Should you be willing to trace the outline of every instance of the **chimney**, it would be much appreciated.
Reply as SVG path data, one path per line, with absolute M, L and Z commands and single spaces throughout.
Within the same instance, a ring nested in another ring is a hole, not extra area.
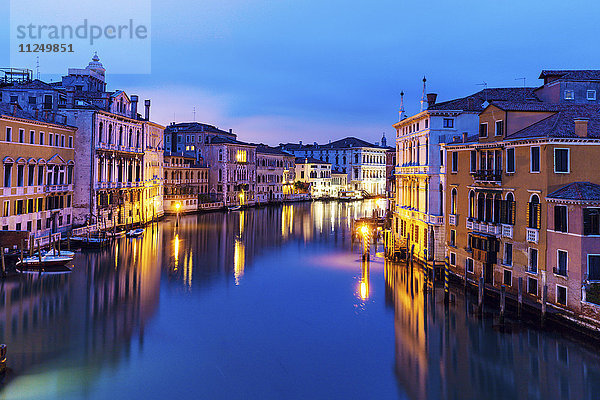
M 453 142 L 456 143 L 460 142 L 460 137 L 458 136 L 453 136 Z
M 299 141 L 299 143 L 302 147 L 302 141 Z
M 231 134 L 233 133 L 231 127 L 229 130 L 230 135 Z
M 11 104 L 12 108 L 12 115 L 15 115 L 16 114 L 17 104 L 18 103 L 13 103 Z
M 131 98 L 131 118 L 136 119 L 137 119 L 137 109 L 139 98 L 137 95 L 132 95 Z
M 145 115 L 144 119 L 148 121 L 150 116 L 150 110 L 151 100 L 147 99 L 146 101 L 145 99 Z
M 588 119 L 586 118 L 576 118 L 574 119 L 575 127 L 575 134 L 579 137 L 588 137 Z
M 427 96 L 428 107 L 430 107 L 435 104 L 437 97 L 437 93 L 428 93 Z
M 467 134 L 467 132 L 463 132 L 462 135 L 462 142 L 465 143 L 466 143 L 467 139 L 468 132 Z
M 317 142 L 313 142 L 314 146 L 317 146 Z

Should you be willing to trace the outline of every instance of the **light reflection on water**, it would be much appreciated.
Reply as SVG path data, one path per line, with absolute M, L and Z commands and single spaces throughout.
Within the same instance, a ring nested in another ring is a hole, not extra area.
M 516 326 L 513 333 L 498 333 L 490 319 L 479 320 L 469 313 L 470 299 L 455 290 L 456 300 L 447 310 L 434 290 L 424 291 L 425 278 L 418 270 L 386 263 L 376 251 L 369 262 L 362 262 L 357 247 L 350 253 L 351 220 L 368 214 L 381 203 L 370 201 L 361 203 L 307 203 L 182 217 L 178 227 L 172 218 L 149 227 L 142 239 L 123 238 L 106 250 L 77 253 L 75 271 L 70 275 L 29 276 L 4 282 L 0 297 L 0 337 L 8 346 L 8 362 L 13 371 L 0 398 L 244 398 L 407 398 L 411 399 L 510 398 L 591 398 L 600 388 L 598 351 L 551 333 Z

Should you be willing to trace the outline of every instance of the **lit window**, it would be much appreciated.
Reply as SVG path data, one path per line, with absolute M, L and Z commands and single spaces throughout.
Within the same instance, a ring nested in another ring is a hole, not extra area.
M 564 94 L 564 98 L 568 100 L 573 100 L 574 98 L 574 91 L 572 90 L 565 90 Z

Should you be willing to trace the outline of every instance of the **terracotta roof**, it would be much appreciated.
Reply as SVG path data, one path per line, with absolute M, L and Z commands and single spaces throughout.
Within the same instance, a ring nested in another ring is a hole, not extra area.
M 583 201 L 600 201 L 600 185 L 589 182 L 574 182 L 563 187 L 549 194 L 546 198 L 551 199 L 576 200 Z
M 557 77 L 558 79 L 569 80 L 600 80 L 600 70 L 542 70 L 540 74 L 539 79 L 543 79 L 549 77 Z
M 63 115 L 54 113 L 54 121 L 52 117 L 53 113 L 44 113 L 43 111 L 39 112 L 37 117 L 32 113 L 23 110 L 17 106 L 14 115 L 12 111 L 14 106 L 11 104 L 4 102 L 0 102 L 0 116 L 14 117 L 19 118 L 37 121 L 59 125 L 68 126 L 66 123 L 66 117 Z M 48 116 L 48 118 L 44 118 L 44 114 Z
M 564 106 L 558 107 L 558 112 L 540 121 L 522 129 L 510 135 L 506 136 L 506 139 L 534 138 L 538 137 L 543 138 L 574 138 L 578 136 L 575 133 L 575 120 L 579 118 L 584 118 L 588 120 L 588 125 L 587 129 L 589 138 L 600 138 L 600 106 L 596 105 L 574 105 Z
M 559 105 L 557 104 L 546 103 L 539 101 L 510 101 L 500 100 L 498 101 L 492 101 L 491 104 L 505 111 L 531 111 L 550 112 L 554 112 L 559 110 Z
M 531 87 L 520 88 L 516 87 L 510 88 L 487 88 L 468 96 L 434 104 L 427 108 L 430 110 L 449 110 L 472 111 L 482 111 L 485 102 L 490 103 L 494 101 L 539 101 L 533 91 L 537 88 Z
M 232 144 L 250 146 L 256 146 L 250 143 L 242 142 L 227 136 L 215 136 L 210 138 L 210 144 Z

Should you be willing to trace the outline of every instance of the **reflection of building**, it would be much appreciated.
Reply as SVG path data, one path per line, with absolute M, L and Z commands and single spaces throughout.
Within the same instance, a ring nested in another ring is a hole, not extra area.
M 179 212 L 193 212 L 198 210 L 201 202 L 202 198 L 208 195 L 208 179 L 209 171 L 208 167 L 198 164 L 195 158 L 169 153 L 164 153 L 164 207 L 165 213 L 171 214 Z
M 62 275 L 32 275 L 27 279 L 6 282 L 0 294 L 0 336 L 9 348 L 9 365 L 17 376 L 27 372 L 29 368 L 43 364 L 54 370 L 57 366 L 51 362 L 67 356 L 73 364 L 69 367 L 77 369 L 79 363 L 96 365 L 106 363 L 117 363 L 123 348 L 129 348 L 129 343 L 135 335 L 141 335 L 145 325 L 157 309 L 159 300 L 160 269 L 159 248 L 162 243 L 160 231 L 148 229 L 142 241 L 121 240 L 99 253 L 77 253 L 74 264 L 84 267 Z
M 331 164 L 311 157 L 305 157 L 303 158 L 296 158 L 295 162 L 296 174 L 296 180 L 310 185 L 310 193 L 313 198 L 328 197 L 332 197 L 331 176 Z
M 565 341 L 564 337 L 528 329 L 523 327 L 513 332 L 500 333 L 494 328 L 492 319 L 479 319 L 469 311 L 475 306 L 462 290 L 451 290 L 456 300 L 446 310 L 443 301 L 443 291 L 435 292 L 431 287 L 425 292 L 426 280 L 420 269 L 386 263 L 385 269 L 386 298 L 394 309 L 394 323 L 396 338 L 396 361 L 395 372 L 399 386 L 407 393 L 409 399 L 444 399 L 465 398 L 470 399 L 501 398 L 521 399 L 568 398 L 593 398 L 597 392 L 597 382 L 589 377 L 600 375 L 598 355 L 581 348 L 579 343 Z
M 348 190 L 357 190 L 364 191 L 371 195 L 379 195 L 384 194 L 385 190 L 386 149 L 353 137 L 349 137 L 321 145 L 316 143 L 309 145 L 290 143 L 280 145 L 282 150 L 292 153 L 298 158 L 315 158 L 330 164 L 332 168 L 347 173 Z
M 2 143 L 0 151 L 2 182 L 1 197 L 2 213 L 0 217 L 1 230 L 26 230 L 38 236 L 44 235 L 52 231 L 64 231 L 70 229 L 72 222 L 73 179 L 74 169 L 74 141 L 78 140 L 76 136 L 76 128 L 64 124 L 64 117 L 60 118 L 46 113 L 30 113 L 19 110 L 16 104 L 0 103 L 0 139 Z

